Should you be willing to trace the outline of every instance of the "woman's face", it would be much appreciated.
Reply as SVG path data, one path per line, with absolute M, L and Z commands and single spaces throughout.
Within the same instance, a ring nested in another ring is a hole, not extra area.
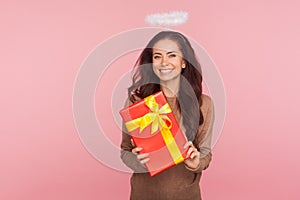
M 180 77 L 181 71 L 182 71 L 182 67 L 185 67 L 185 62 L 182 57 L 182 53 L 179 48 L 179 47 L 176 42 L 173 41 L 168 39 L 162 39 L 164 40 L 160 40 L 154 44 L 152 56 L 153 68 L 154 73 L 159 77 L 161 81 L 168 81 L 181 78 Z

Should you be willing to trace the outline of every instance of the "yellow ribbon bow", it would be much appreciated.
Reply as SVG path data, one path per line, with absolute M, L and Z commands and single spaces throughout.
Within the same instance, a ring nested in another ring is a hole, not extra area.
M 159 129 L 162 135 L 164 141 L 170 153 L 175 164 L 177 164 L 183 161 L 184 159 L 178 147 L 170 130 L 172 126 L 172 122 L 168 116 L 165 114 L 171 113 L 172 111 L 168 103 L 165 104 L 160 108 L 153 95 L 149 95 L 151 96 L 145 98 L 145 105 L 150 108 L 150 112 L 141 117 L 138 118 L 127 122 L 125 124 L 127 128 L 130 132 L 138 128 L 140 128 L 140 133 L 149 125 L 152 123 L 151 132 L 152 135 L 154 133 Z M 171 124 L 168 126 L 165 121 L 167 121 Z

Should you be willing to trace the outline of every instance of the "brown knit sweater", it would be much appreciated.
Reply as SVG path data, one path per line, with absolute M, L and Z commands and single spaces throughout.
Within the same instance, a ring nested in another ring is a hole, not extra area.
M 202 94 L 202 101 L 201 109 L 204 119 L 204 123 L 198 127 L 198 131 L 193 142 L 200 152 L 200 164 L 196 169 L 192 169 L 185 165 L 184 162 L 168 169 L 152 177 L 148 174 L 146 167 L 139 162 L 136 157 L 131 151 L 134 148 L 131 143 L 131 137 L 127 132 L 125 127 L 123 126 L 121 149 L 121 158 L 126 165 L 134 171 L 131 177 L 131 190 L 130 199 L 133 200 L 197 200 L 201 199 L 199 183 L 203 170 L 207 168 L 212 158 L 211 149 L 210 147 L 212 135 L 212 127 L 214 119 L 213 106 L 212 100 L 209 96 Z M 176 118 L 180 124 L 183 131 L 185 131 L 180 114 L 176 105 L 176 98 L 167 97 L 168 102 L 173 111 Z M 127 101 L 127 105 L 132 104 Z

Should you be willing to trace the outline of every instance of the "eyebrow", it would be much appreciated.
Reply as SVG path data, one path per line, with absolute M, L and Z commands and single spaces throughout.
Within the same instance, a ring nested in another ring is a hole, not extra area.
M 171 52 L 167 52 L 167 54 L 176 53 L 178 52 L 175 51 L 169 51 Z M 162 55 L 162 54 L 158 52 L 154 52 L 156 53 L 153 53 L 153 55 L 156 54 Z

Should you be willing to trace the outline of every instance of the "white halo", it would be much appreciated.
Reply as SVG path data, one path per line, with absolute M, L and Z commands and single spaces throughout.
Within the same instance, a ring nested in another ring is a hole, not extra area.
M 163 13 L 159 13 L 147 15 L 145 18 L 146 23 L 150 24 L 151 25 L 161 25 L 170 26 L 174 26 L 178 25 L 183 24 L 188 20 L 188 13 L 183 11 L 173 11 L 175 12 Z

